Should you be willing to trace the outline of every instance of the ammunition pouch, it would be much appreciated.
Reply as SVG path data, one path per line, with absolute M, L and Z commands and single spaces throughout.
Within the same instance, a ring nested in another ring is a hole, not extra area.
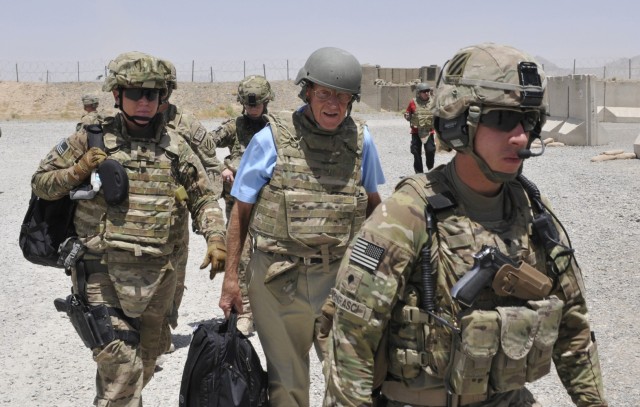
M 96 306 L 90 306 L 79 294 L 71 294 L 65 299 L 59 298 L 53 301 L 57 311 L 61 312 L 65 312 L 68 316 L 74 328 L 87 348 L 91 349 L 103 347 L 117 339 L 123 340 L 133 346 L 138 346 L 140 339 L 138 333 L 133 331 L 126 331 L 114 330 L 110 318 L 112 316 L 123 317 L 124 313 L 117 309 L 108 307 L 104 304 Z M 136 330 L 140 323 L 136 323 Z
M 552 280 L 547 276 L 533 267 L 526 263 L 522 262 L 518 268 L 508 264 L 503 265 L 496 273 L 493 280 L 492 287 L 495 293 L 499 296 L 512 296 L 526 300 L 539 300 L 548 296 L 551 291 L 553 284 Z
M 474 311 L 461 319 L 462 333 L 459 337 L 454 337 L 454 350 L 448 371 L 449 387 L 455 395 L 486 394 L 489 389 L 494 392 L 501 393 L 522 388 L 526 382 L 534 382 L 549 373 L 552 360 L 553 346 L 557 340 L 561 321 L 564 302 L 552 295 L 549 299 L 537 301 L 528 301 L 527 306 L 515 307 L 497 307 L 495 311 Z
M 81 243 L 79 238 L 77 236 L 73 236 L 66 239 L 60 246 L 58 250 L 59 257 L 56 263 L 60 266 L 63 266 L 65 270 L 69 270 L 76 265 L 77 261 L 81 259 L 86 250 L 85 246 Z
M 123 166 L 117 161 L 111 159 L 107 159 L 101 163 L 97 170 L 101 181 L 105 200 L 109 206 L 119 205 L 127 199 L 129 188 L 129 179 Z

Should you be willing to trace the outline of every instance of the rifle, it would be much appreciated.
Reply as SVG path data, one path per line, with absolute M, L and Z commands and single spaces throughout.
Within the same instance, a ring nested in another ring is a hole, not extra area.
M 517 264 L 494 246 L 483 245 L 481 250 L 474 255 L 474 265 L 462 278 L 455 283 L 451 290 L 452 297 L 468 308 L 472 305 L 481 291 L 491 285 L 495 293 L 499 296 L 514 296 L 521 299 L 532 300 L 544 298 L 550 293 L 552 286 L 552 280 L 547 276 L 524 262 Z

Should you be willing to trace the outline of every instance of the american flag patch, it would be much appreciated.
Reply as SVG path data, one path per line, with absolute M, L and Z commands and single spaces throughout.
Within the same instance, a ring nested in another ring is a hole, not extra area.
M 349 260 L 360 265 L 369 270 L 374 271 L 376 270 L 385 251 L 385 249 L 359 237 L 354 246 Z
M 56 150 L 61 157 L 68 148 L 68 144 L 67 144 L 65 139 L 62 139 L 58 144 L 56 147 Z

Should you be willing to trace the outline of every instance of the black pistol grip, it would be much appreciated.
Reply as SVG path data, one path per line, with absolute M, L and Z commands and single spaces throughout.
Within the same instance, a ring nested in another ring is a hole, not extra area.
M 61 298 L 56 298 L 54 301 L 54 305 L 57 311 L 66 313 L 68 312 L 68 308 L 66 300 Z

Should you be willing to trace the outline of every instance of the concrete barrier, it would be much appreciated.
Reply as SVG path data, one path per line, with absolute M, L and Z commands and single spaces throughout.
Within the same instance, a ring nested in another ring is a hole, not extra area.
M 603 122 L 626 123 L 632 122 L 633 123 L 640 122 L 640 81 L 630 80 L 598 80 L 596 83 L 596 98 L 598 105 L 598 110 L 597 112 L 599 121 Z
M 548 77 L 547 94 L 549 101 L 549 117 L 542 130 L 542 137 L 552 137 L 557 140 L 568 145 L 582 145 L 591 146 L 605 144 L 609 141 L 608 134 L 598 122 L 596 99 L 596 77 L 591 75 L 571 75 L 563 77 Z

